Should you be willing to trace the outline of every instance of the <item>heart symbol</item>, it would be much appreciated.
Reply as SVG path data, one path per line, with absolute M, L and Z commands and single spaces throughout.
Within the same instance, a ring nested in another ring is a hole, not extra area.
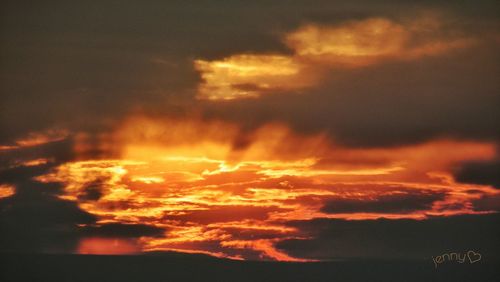
M 468 257 L 471 264 L 476 262 L 480 260 L 481 260 L 481 255 L 482 254 L 478 253 L 475 252 L 471 250 L 467 252 Z

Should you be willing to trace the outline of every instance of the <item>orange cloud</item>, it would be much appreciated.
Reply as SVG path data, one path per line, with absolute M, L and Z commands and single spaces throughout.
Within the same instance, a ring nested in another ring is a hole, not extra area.
M 77 249 L 77 253 L 82 254 L 105 254 L 109 255 L 111 254 L 115 255 L 132 254 L 140 252 L 141 248 L 132 240 L 127 239 L 111 238 L 104 238 L 92 237 L 90 238 L 85 238 L 80 241 Z
M 410 34 L 404 27 L 389 20 L 380 18 L 375 18 L 362 21 L 351 22 L 338 26 L 332 26 L 306 25 L 293 32 L 286 35 L 285 40 L 286 44 L 294 50 L 298 56 L 306 57 L 319 60 L 324 59 L 328 59 L 328 63 L 345 63 L 362 64 L 375 57 L 390 55 L 401 51 Z
M 384 18 L 372 18 L 360 21 L 352 21 L 336 26 L 325 26 L 312 24 L 304 26 L 293 32 L 286 35 L 285 43 L 296 52 L 298 56 L 312 60 L 318 64 L 327 64 L 333 67 L 350 66 L 357 67 L 372 64 L 382 60 L 393 59 L 416 59 L 423 56 L 437 55 L 454 49 L 466 47 L 473 43 L 473 39 L 460 37 L 444 38 L 440 33 L 440 22 L 436 20 L 425 18 L 405 24 L 398 23 Z
M 63 140 L 68 137 L 69 133 L 65 130 L 48 130 L 44 131 L 38 132 L 33 132 L 24 137 L 14 141 L 14 143 L 10 145 L 0 145 L 0 151 L 5 150 L 11 150 L 20 148 L 36 146 L 44 144 Z
M 436 140 L 416 145 L 388 148 L 360 149 L 337 146 L 322 134 L 300 135 L 281 124 L 268 124 L 248 134 L 248 144 L 242 147 L 233 145 L 243 132 L 234 124 L 220 121 L 205 121 L 197 119 L 157 120 L 138 117 L 127 121 L 107 140 L 120 149 L 116 159 L 77 161 L 64 164 L 51 173 L 37 177 L 39 181 L 64 183 L 64 193 L 59 197 L 77 202 L 79 207 L 97 216 L 100 223 L 145 224 L 168 230 L 164 237 L 139 237 L 141 250 L 171 250 L 207 253 L 224 257 L 245 258 L 258 252 L 262 257 L 280 260 L 297 260 L 275 249 L 273 245 L 281 240 L 300 237 L 300 232 L 285 225 L 287 221 L 320 218 L 340 218 L 353 220 L 383 218 L 410 218 L 423 219 L 431 215 L 475 214 L 493 212 L 489 210 L 474 210 L 477 200 L 497 196 L 499 191 L 489 186 L 456 183 L 452 176 L 452 169 L 458 163 L 471 160 L 489 160 L 495 157 L 495 145 L 490 143 L 447 140 Z M 108 249 L 98 247 L 107 242 L 96 239 L 90 239 L 81 243 L 80 251 L 90 253 Z M 124 250 L 136 250 L 125 244 Z
M 12 185 L 2 184 L 0 186 L 0 199 L 4 198 L 9 197 L 15 194 L 15 189 Z
M 308 77 L 304 71 L 305 67 L 298 61 L 291 57 L 283 55 L 258 55 L 244 54 L 231 56 L 220 60 L 211 61 L 199 60 L 195 60 L 195 69 L 200 72 L 203 82 L 199 87 L 198 98 L 212 100 L 229 100 L 241 98 L 255 98 L 268 91 L 278 91 L 299 89 L 307 86 L 312 83 L 312 78 Z

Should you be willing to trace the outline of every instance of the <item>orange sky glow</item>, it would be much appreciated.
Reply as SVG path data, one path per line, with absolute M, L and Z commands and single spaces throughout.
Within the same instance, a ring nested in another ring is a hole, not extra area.
M 132 240 L 113 238 L 84 238 L 80 243 L 78 253 L 135 253 L 141 251 L 173 250 L 187 252 L 197 252 L 236 259 L 245 259 L 244 250 L 255 252 L 263 259 L 302 261 L 275 248 L 274 244 L 280 240 L 305 237 L 299 230 L 286 225 L 286 221 L 319 218 L 339 218 L 351 220 L 386 218 L 394 219 L 403 218 L 424 219 L 429 216 L 486 213 L 474 209 L 473 201 L 485 196 L 495 196 L 500 192 L 489 186 L 456 183 L 452 175 L 453 166 L 463 161 L 492 159 L 495 155 L 495 145 L 491 143 L 440 139 L 419 144 L 396 147 L 364 149 L 338 146 L 323 134 L 301 135 L 278 123 L 269 123 L 251 132 L 243 132 L 236 124 L 220 121 L 203 121 L 195 118 L 160 120 L 138 116 L 127 120 L 102 143 L 110 142 L 118 148 L 116 158 L 74 161 L 63 164 L 50 173 L 36 177 L 39 182 L 64 182 L 64 192 L 59 198 L 77 202 L 81 209 L 98 216 L 98 224 L 113 223 L 146 224 L 163 228 L 166 232 L 160 237 L 142 237 Z M 84 154 L 86 148 L 84 142 L 75 142 L 75 151 Z M 9 186 L 2 186 L 0 195 L 4 197 L 13 191 Z M 411 201 L 421 203 L 415 206 L 405 207 Z

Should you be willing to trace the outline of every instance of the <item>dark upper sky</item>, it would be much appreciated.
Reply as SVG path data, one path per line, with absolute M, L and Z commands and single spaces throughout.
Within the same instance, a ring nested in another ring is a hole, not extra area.
M 2 5 L 1 35 L 2 39 L 0 73 L 2 96 L 1 140 L 5 143 L 33 131 L 60 125 L 75 129 L 100 127 L 106 122 L 119 119 L 137 109 L 167 115 L 178 115 L 197 108 L 208 115 L 233 119 L 250 126 L 272 120 L 282 120 L 299 130 L 327 130 L 343 142 L 366 145 L 395 144 L 420 141 L 438 135 L 446 135 L 493 140 L 498 139 L 498 60 L 497 1 L 462 1 L 454 4 L 447 1 L 368 1 L 319 1 L 313 4 L 308 1 L 239 2 L 235 1 L 198 1 L 187 3 L 183 1 L 117 1 L 68 3 L 64 1 L 37 3 L 18 1 L 5 1 Z M 283 35 L 305 24 L 337 25 L 346 21 L 382 17 L 396 21 L 415 20 L 431 12 L 438 15 L 444 25 L 434 35 L 444 37 L 450 34 L 479 41 L 473 47 L 456 50 L 452 48 L 442 54 L 409 61 L 387 61 L 358 70 L 330 69 L 330 77 L 312 88 L 302 89 L 307 95 L 290 95 L 284 102 L 283 95 L 266 95 L 263 99 L 238 101 L 228 104 L 195 102 L 193 98 L 201 76 L 192 66 L 195 59 L 217 59 L 241 53 L 293 53 L 283 42 Z

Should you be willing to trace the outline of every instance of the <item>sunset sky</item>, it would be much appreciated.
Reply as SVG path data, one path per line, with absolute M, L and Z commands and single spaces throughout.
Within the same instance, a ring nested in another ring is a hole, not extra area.
M 500 26 L 498 1 L 209 1 L 128 1 L 60 1 L 1 1 L 0 17 L 0 252 L 102 254 L 133 254 L 167 251 L 203 254 L 241 260 L 316 261 L 349 258 L 425 258 L 448 251 L 478 250 L 498 257 L 500 194 Z

